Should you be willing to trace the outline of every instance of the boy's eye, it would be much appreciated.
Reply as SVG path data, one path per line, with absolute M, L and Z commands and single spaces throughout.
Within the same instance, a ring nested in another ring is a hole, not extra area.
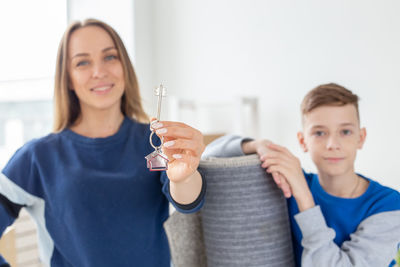
M 343 131 L 342 129 L 342 134 L 345 135 L 351 135 L 352 131 L 348 129 L 344 129 Z
M 315 130 L 314 135 L 318 137 L 326 135 L 325 134 L 325 132 L 321 131 L 316 131 Z

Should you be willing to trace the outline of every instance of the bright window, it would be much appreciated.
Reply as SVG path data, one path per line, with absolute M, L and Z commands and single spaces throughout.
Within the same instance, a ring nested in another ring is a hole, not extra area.
M 65 0 L 1 0 L 0 5 L 0 33 L 1 37 L 0 48 L 1 53 L 0 68 L 0 169 L 4 166 L 15 150 L 27 141 L 45 134 L 52 130 L 52 101 L 55 65 L 58 44 L 67 25 L 67 4 Z

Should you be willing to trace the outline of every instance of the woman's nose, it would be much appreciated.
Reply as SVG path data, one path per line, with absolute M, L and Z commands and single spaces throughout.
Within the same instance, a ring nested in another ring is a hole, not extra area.
M 107 72 L 105 67 L 104 64 L 100 63 L 96 63 L 94 64 L 93 65 L 93 72 L 92 74 L 93 78 L 102 78 L 106 76 Z

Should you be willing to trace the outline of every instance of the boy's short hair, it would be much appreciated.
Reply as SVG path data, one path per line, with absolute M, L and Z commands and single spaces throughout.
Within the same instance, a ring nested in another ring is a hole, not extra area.
M 304 116 L 313 110 L 321 106 L 343 106 L 349 104 L 355 105 L 358 120 L 360 120 L 358 104 L 359 97 L 346 88 L 335 83 L 329 83 L 320 85 L 308 92 L 304 98 L 301 105 L 302 120 Z

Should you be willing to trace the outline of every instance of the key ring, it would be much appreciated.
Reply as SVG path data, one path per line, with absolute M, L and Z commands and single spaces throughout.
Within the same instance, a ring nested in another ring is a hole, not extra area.
M 160 151 L 162 146 L 164 142 L 164 138 L 162 135 L 161 139 L 160 137 L 161 143 L 159 146 L 155 146 L 152 141 L 152 138 L 155 132 L 152 130 L 150 135 L 149 137 L 149 141 L 151 145 L 155 150 Z

